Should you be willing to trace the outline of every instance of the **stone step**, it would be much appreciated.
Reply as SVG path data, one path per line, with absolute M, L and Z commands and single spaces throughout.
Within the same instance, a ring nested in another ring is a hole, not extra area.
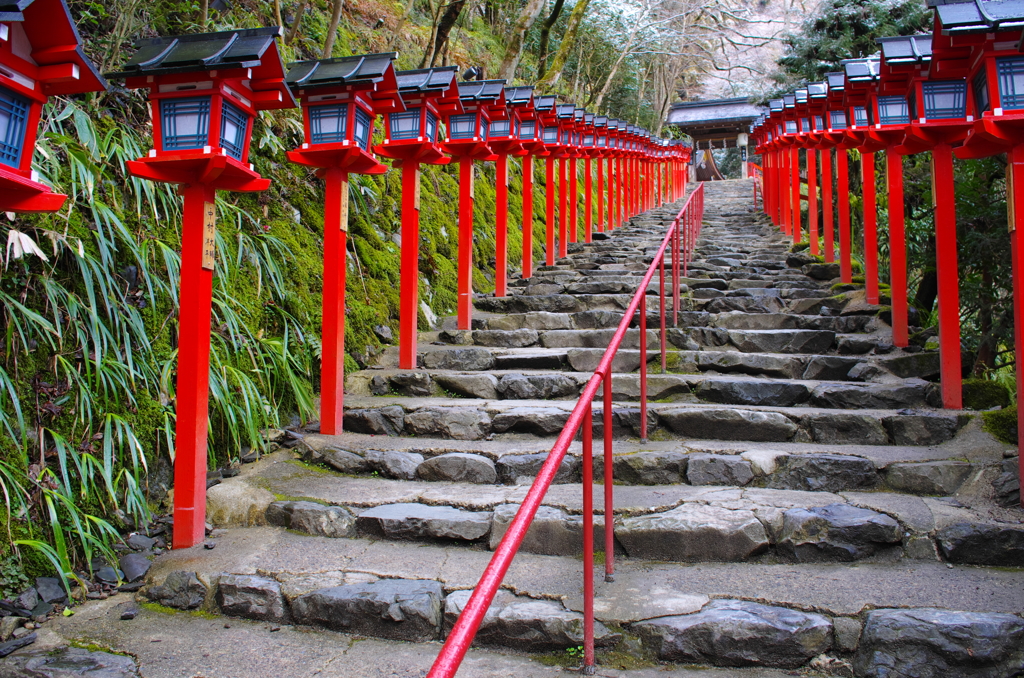
M 951 411 L 919 411 L 907 409 L 874 409 L 840 410 L 807 406 L 777 407 L 746 405 L 741 408 L 701 403 L 669 403 L 649 402 L 648 407 L 648 435 L 653 436 L 770 442 L 807 442 L 884 445 L 919 439 L 921 444 L 939 443 L 950 438 L 961 425 L 962 413 Z M 496 436 L 536 435 L 547 436 L 561 432 L 575 401 L 462 399 L 419 397 L 364 396 L 354 395 L 346 399 L 345 430 L 377 435 L 408 435 L 475 440 Z M 615 402 L 613 406 L 613 438 L 639 436 L 639 411 L 637 403 Z M 595 431 L 600 434 L 602 405 L 596 400 L 593 407 Z
M 615 581 L 595 584 L 598 644 L 619 647 L 640 658 L 649 653 L 659 660 L 685 664 L 751 665 L 799 668 L 825 653 L 835 661 L 858 661 L 869 670 L 873 666 L 904 669 L 911 675 L 936 661 L 947 661 L 952 648 L 963 655 L 996 656 L 1000 675 L 1012 675 L 1024 628 L 1018 613 L 1024 600 L 1024 576 L 1020 572 L 953 567 L 924 561 L 860 564 L 855 567 L 808 563 L 757 566 L 725 563 L 698 566 L 618 562 Z M 265 623 L 337 630 L 369 637 L 417 642 L 443 638 L 491 554 L 458 547 L 356 539 L 340 540 L 305 536 L 270 527 L 216 530 L 217 549 L 194 548 L 167 552 L 156 559 L 142 596 L 166 606 L 194 609 Z M 481 629 L 478 643 L 532 652 L 580 645 L 582 603 L 579 560 L 569 556 L 518 555 Z M 436 643 L 423 656 L 425 669 L 436 652 Z M 848 585 L 836 587 L 837 574 Z M 744 676 L 739 668 L 727 675 Z M 904 651 L 909 641 L 916 652 Z

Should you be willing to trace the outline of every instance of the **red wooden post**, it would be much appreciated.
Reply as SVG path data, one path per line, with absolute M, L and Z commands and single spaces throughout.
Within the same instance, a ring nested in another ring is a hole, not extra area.
M 821 152 L 822 212 L 822 223 L 824 239 L 824 259 L 827 264 L 835 262 L 833 206 L 832 159 L 830 150 L 824 148 Z
M 583 506 L 584 616 L 584 656 L 583 675 L 593 675 L 595 671 L 594 625 L 594 557 L 593 500 L 593 435 L 592 406 L 588 404 L 583 419 L 583 457 L 582 466 Z
M 205 527 L 208 417 L 210 332 L 213 270 L 215 189 L 197 182 L 183 187 L 184 202 L 183 211 L 176 395 L 174 524 L 172 548 L 187 548 L 205 541 Z
M 457 321 L 459 330 L 471 330 L 472 313 L 473 231 L 474 174 L 472 157 L 465 156 L 459 159 L 460 185 L 459 214 L 458 285 Z
M 528 154 L 522 157 L 522 278 L 527 279 L 532 276 L 533 232 L 533 171 L 532 156 Z
M 605 553 L 605 582 L 614 582 L 614 557 L 615 553 L 614 520 L 614 484 L 613 461 L 613 423 L 612 392 L 612 373 L 610 368 L 603 379 L 603 451 L 604 489 Z
M 496 161 L 496 230 L 495 237 L 496 259 L 495 284 L 495 297 L 506 297 L 506 287 L 508 274 L 507 265 L 507 232 L 508 210 L 508 158 L 506 154 L 498 153 Z
M 568 242 L 573 243 L 577 242 L 578 238 L 578 170 L 575 157 L 569 157 L 568 162 L 569 190 L 569 203 L 570 207 L 569 218 L 569 233 Z
M 332 167 L 325 172 L 325 212 L 324 235 L 324 283 L 322 295 L 322 337 L 320 426 L 322 434 L 331 435 L 341 434 L 343 422 L 344 376 L 344 355 L 346 256 L 348 172 Z
M 592 242 L 593 223 L 592 174 L 591 159 L 588 155 L 584 162 L 584 181 L 585 203 L 584 207 L 585 215 L 585 242 L 588 243 Z
M 596 197 L 597 208 L 596 219 L 596 230 L 600 232 L 605 230 L 603 226 L 604 215 L 603 200 L 603 172 L 604 160 L 599 155 L 596 159 L 597 176 Z
M 419 277 L 419 235 L 420 183 L 419 162 L 409 161 L 402 164 L 401 169 L 402 174 L 401 257 L 399 313 L 399 369 L 416 369 L 417 325 L 419 305 L 418 285 Z
M 905 347 L 909 344 L 908 329 L 908 312 L 906 250 L 904 218 L 905 210 L 904 205 L 902 156 L 892 148 L 886 150 L 888 199 L 889 203 L 890 277 L 891 288 L 893 344 L 898 347 Z
M 938 144 L 932 151 L 932 172 L 933 196 L 935 207 L 936 257 L 938 285 L 940 363 L 943 404 L 946 409 L 962 409 L 961 341 L 959 305 L 955 196 L 952 155 L 952 147 L 948 144 Z
M 545 262 L 547 266 L 553 266 L 555 254 L 555 232 L 556 228 L 555 217 L 556 184 L 555 177 L 555 159 L 550 155 L 545 158 L 546 179 L 546 249 Z
M 840 251 L 840 265 L 842 282 L 852 282 L 851 240 L 848 183 L 848 157 L 846 149 L 837 149 L 836 155 L 837 175 L 838 212 Z
M 865 252 L 865 271 L 866 293 L 868 303 L 877 304 L 879 300 L 876 194 L 875 181 L 875 152 L 862 152 L 862 173 Z
M 778 155 L 780 163 L 778 176 L 779 186 L 780 215 L 782 232 L 787 235 L 790 233 L 791 213 L 791 189 L 790 184 L 791 180 L 790 155 L 787 148 L 781 148 Z
M 1024 243 L 1019 233 L 1024 227 L 1024 145 L 1015 145 L 1008 153 L 1009 164 L 1007 170 L 1007 198 L 1012 260 L 1014 331 L 1016 356 L 1024 356 L 1024 284 L 1021 267 L 1024 263 L 1024 254 L 1020 250 Z M 1024 393 L 1024 370 L 1018 367 L 1015 371 L 1018 393 Z M 1018 431 L 1024 431 L 1024 408 L 1018 406 Z M 1020 477 L 1024 477 L 1024 461 L 1019 457 Z M 1021 494 L 1021 506 L 1024 507 L 1024 494 Z
M 608 157 L 608 163 L 607 206 L 608 210 L 607 219 L 607 230 L 612 231 L 615 226 L 616 203 L 615 198 L 617 181 L 615 159 L 614 157 Z
M 640 316 L 639 323 L 640 371 L 640 394 L 641 444 L 645 444 L 648 440 L 647 409 L 647 335 L 646 290 L 644 290 L 639 305 Z
M 791 221 L 793 242 L 800 242 L 802 237 L 801 212 L 801 184 L 799 172 L 799 147 L 793 145 L 791 154 L 792 174 L 792 223 Z
M 566 162 L 566 158 L 563 157 L 559 159 L 559 187 L 558 191 L 559 199 L 558 232 L 558 254 L 559 258 L 563 258 L 567 256 L 567 242 L 568 182 Z
M 808 149 L 805 154 L 806 158 L 808 181 L 808 222 L 810 249 L 812 255 L 820 255 L 818 216 L 817 169 L 816 163 L 817 153 L 814 149 Z

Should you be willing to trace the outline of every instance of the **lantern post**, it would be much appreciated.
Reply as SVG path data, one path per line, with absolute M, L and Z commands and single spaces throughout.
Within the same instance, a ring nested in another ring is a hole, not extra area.
M 607 230 L 611 231 L 620 223 L 617 218 L 619 201 L 617 199 L 619 173 L 617 165 L 617 133 L 619 122 L 614 119 L 609 119 L 606 126 L 607 134 L 604 154 L 607 159 Z
M 523 214 L 522 228 L 523 246 L 522 270 L 524 279 L 530 277 L 528 271 L 532 270 L 532 177 L 527 175 L 532 172 L 531 154 L 536 132 L 534 117 L 532 87 L 505 88 L 507 117 L 496 116 L 491 122 L 488 134 L 488 144 L 497 157 L 496 226 L 496 252 L 495 297 L 507 296 L 507 225 L 508 179 L 507 156 L 523 157 L 523 182 L 522 186 Z
M 830 263 L 834 258 L 834 252 L 832 248 L 832 191 L 831 158 L 830 149 L 832 145 L 826 132 L 828 86 L 826 81 L 807 84 L 808 98 L 807 109 L 810 131 L 807 136 L 809 178 L 818 179 L 811 170 L 812 160 L 816 170 L 820 164 L 821 179 L 820 183 L 822 200 L 820 213 L 818 209 L 817 192 L 817 183 L 812 191 L 809 186 L 809 195 L 813 194 L 811 205 L 813 209 L 813 222 L 808 225 L 812 229 L 811 242 L 811 252 L 816 255 L 821 254 L 819 239 L 823 241 L 825 261 Z
M 385 141 L 375 147 L 376 154 L 392 159 L 392 165 L 401 168 L 402 179 L 400 292 L 399 307 L 399 369 L 415 369 L 417 361 L 417 319 L 419 308 L 419 255 L 420 167 L 422 163 L 444 165 L 450 162 L 438 142 L 438 130 L 440 117 L 463 110 L 456 79 L 457 66 L 396 72 L 396 79 L 404 110 L 387 114 L 385 124 Z
M 586 243 L 590 243 L 592 239 L 593 227 L 593 175 L 592 160 L 595 156 L 596 150 L 596 130 L 594 122 L 595 116 L 591 114 L 584 114 L 582 128 L 582 146 L 581 153 L 584 159 L 584 234 Z
M 108 85 L 82 51 L 80 39 L 68 8 L 62 0 L 22 0 L 0 11 L 0 116 L 6 133 L 0 141 L 0 212 L 28 213 L 55 212 L 64 205 L 68 196 L 54 192 L 51 187 L 39 181 L 31 166 L 42 108 L 49 97 L 103 91 Z
M 544 146 L 541 140 L 541 128 L 536 107 L 536 100 L 533 95 L 533 87 L 506 88 L 506 99 L 509 106 L 513 109 L 518 120 L 518 127 L 515 133 L 515 139 L 521 150 L 511 154 L 522 158 L 522 257 L 521 275 L 524 280 L 532 277 L 533 261 L 533 157 L 544 155 Z
M 608 138 L 607 134 L 608 120 L 607 116 L 594 116 L 594 147 L 591 153 L 596 162 L 597 177 L 596 194 L 596 219 L 595 226 L 597 231 L 602 232 L 608 229 L 604 208 L 604 174 L 603 169 L 605 164 L 604 160 L 606 156 Z
M 559 148 L 560 136 L 556 102 L 554 96 L 536 97 L 535 103 L 543 148 L 543 152 L 536 155 L 545 157 L 545 173 L 546 225 L 545 264 L 550 267 L 554 265 L 556 251 L 555 238 L 557 226 L 555 208 L 557 185 L 555 173 L 556 169 L 555 159 L 559 154 Z
M 575 242 L 575 233 L 570 234 L 570 201 L 572 227 L 575 227 L 576 210 L 575 205 L 575 192 L 570 200 L 570 190 L 575 188 L 575 177 L 570 185 L 568 173 L 570 161 L 575 170 L 575 146 L 574 133 L 576 108 L 574 104 L 561 104 L 556 107 L 559 133 L 559 142 L 557 155 L 558 161 L 558 174 L 559 178 L 558 187 L 559 206 L 558 211 L 558 257 L 563 258 L 567 256 L 567 247 L 569 242 Z
M 405 109 L 398 94 L 393 62 L 396 53 L 386 53 L 292 63 L 285 80 L 303 108 L 304 140 L 301 148 L 288 152 L 289 160 L 300 165 L 318 168 L 317 174 L 325 180 L 325 201 L 322 308 L 320 432 L 329 435 L 340 434 L 343 426 L 346 245 L 348 226 L 348 181 L 350 173 L 377 175 L 387 172 L 387 167 L 378 163 L 370 148 L 376 115 Z
M 279 27 L 141 39 L 136 44 L 137 51 L 120 72 L 108 77 L 125 79 L 128 89 L 148 88 L 155 148 L 145 157 L 126 163 L 130 173 L 136 177 L 179 185 L 184 196 L 180 279 L 174 480 L 174 511 L 173 548 L 188 548 L 205 539 L 210 335 L 213 272 L 215 264 L 216 191 L 264 191 L 271 182 L 259 175 L 247 161 L 253 121 L 259 110 L 291 108 L 297 105 L 284 81 L 285 73 L 275 42 Z
M 487 144 L 489 126 L 492 119 L 508 118 L 504 92 L 504 80 L 481 81 L 461 82 L 459 87 L 462 110 L 446 115 L 447 139 L 440 145 L 459 165 L 460 187 L 458 233 L 458 280 L 457 321 L 459 330 L 470 330 L 472 323 L 473 299 L 472 279 L 473 267 L 473 214 L 475 197 L 474 184 L 474 160 L 498 160 Z M 507 159 L 504 171 L 507 177 Z
M 845 79 L 845 72 L 834 72 L 826 74 L 828 85 L 828 107 L 826 123 L 827 127 L 826 138 L 836 147 L 836 181 L 837 219 L 839 247 L 839 259 L 842 282 L 848 283 L 852 281 L 852 268 L 848 177 L 848 155 L 847 150 L 849 142 L 844 134 L 848 127 L 848 113 L 844 103 Z

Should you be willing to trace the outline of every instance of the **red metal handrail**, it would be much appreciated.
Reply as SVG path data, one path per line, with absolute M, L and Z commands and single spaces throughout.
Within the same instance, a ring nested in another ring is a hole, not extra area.
M 661 335 L 662 365 L 665 366 L 665 300 L 664 285 L 665 253 L 671 244 L 674 300 L 674 325 L 677 318 L 679 299 L 679 260 L 688 261 L 699 234 L 703 212 L 703 182 L 691 194 L 675 219 L 629 305 L 597 368 L 589 380 L 548 456 L 432 666 L 427 678 L 453 678 L 470 646 L 489 607 L 551 484 L 570 446 L 582 424 L 583 436 L 584 641 L 584 674 L 593 674 L 595 663 L 594 645 L 593 574 L 593 496 L 592 403 L 599 387 L 604 383 L 603 410 L 605 517 L 605 559 L 606 581 L 613 581 L 614 563 L 611 376 L 612 362 L 638 309 L 640 313 L 641 387 L 641 439 L 647 441 L 646 405 L 646 301 L 647 289 L 656 271 L 661 270 Z

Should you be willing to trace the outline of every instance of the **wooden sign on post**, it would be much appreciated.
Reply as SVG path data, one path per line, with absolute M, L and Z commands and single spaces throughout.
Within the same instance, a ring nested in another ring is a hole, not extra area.
M 421 198 L 421 182 L 420 171 L 418 166 L 415 171 L 414 208 L 418 211 L 420 210 Z
M 347 178 L 340 181 L 340 230 L 347 233 L 348 229 L 349 201 L 349 182 Z
M 204 203 L 204 237 L 203 242 L 202 265 L 202 269 L 213 271 L 215 266 L 215 259 L 216 247 L 215 236 L 216 214 L 215 203 L 209 202 Z

